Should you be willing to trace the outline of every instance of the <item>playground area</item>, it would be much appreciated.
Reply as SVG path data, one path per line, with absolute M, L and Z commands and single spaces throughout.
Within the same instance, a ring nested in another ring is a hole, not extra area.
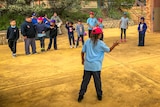
M 144 47 L 138 47 L 138 37 L 137 26 L 131 26 L 127 31 L 127 43 L 122 43 L 118 46 L 109 54 L 106 53 L 103 63 L 102 74 L 102 81 L 103 97 L 102 101 L 98 101 L 96 95 L 95 86 L 94 88 L 93 77 L 91 80 L 84 98 L 81 103 L 77 102 L 78 95 L 83 74 L 83 67 L 81 63 L 81 50 L 82 46 L 80 41 L 80 47 L 70 49 L 67 35 L 62 35 L 58 36 L 58 50 L 53 50 L 41 53 L 39 41 L 36 42 L 38 54 L 28 56 L 24 54 L 24 42 L 17 43 L 17 57 L 13 58 L 9 49 L 7 45 L 0 45 L 0 107 L 160 107 L 160 65 L 159 67 L 160 59 L 160 33 L 152 33 L 146 34 L 146 41 Z M 120 29 L 116 28 L 110 29 L 104 29 L 104 41 L 108 46 L 112 46 L 112 44 L 115 40 L 119 40 L 120 36 Z M 49 41 L 47 38 L 45 41 L 47 46 Z M 87 35 L 85 41 L 88 37 Z

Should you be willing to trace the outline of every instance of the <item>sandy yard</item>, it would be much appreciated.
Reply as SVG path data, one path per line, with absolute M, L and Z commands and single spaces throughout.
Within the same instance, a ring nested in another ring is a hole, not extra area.
M 11 53 L 7 45 L 1 45 L 0 48 L 0 107 L 160 107 L 160 33 L 148 34 L 146 36 L 146 47 L 137 47 L 137 27 L 133 26 L 128 29 L 127 34 L 127 43 L 123 43 L 119 46 L 114 49 L 111 53 L 105 55 L 103 64 L 102 75 L 103 97 L 102 101 L 98 101 L 96 97 L 96 92 L 94 87 L 93 78 L 92 78 L 87 91 L 86 95 L 84 96 L 84 100 L 80 103 L 77 102 L 78 93 L 79 91 L 83 73 L 83 67 L 81 64 L 81 59 L 80 55 L 82 46 L 80 41 L 80 47 L 74 49 L 70 49 L 68 40 L 67 35 L 58 36 L 58 51 L 53 50 L 46 52 L 42 53 L 40 52 L 39 41 L 37 41 L 37 48 L 38 54 L 28 56 L 24 55 L 24 43 L 22 42 L 17 44 L 17 57 L 12 59 Z M 111 46 L 114 40 L 119 40 L 120 29 L 114 29 L 105 29 L 104 31 L 105 37 L 104 42 L 109 46 Z M 46 39 L 46 48 L 48 44 L 48 39 Z M 85 41 L 86 39 L 89 37 L 85 37 Z

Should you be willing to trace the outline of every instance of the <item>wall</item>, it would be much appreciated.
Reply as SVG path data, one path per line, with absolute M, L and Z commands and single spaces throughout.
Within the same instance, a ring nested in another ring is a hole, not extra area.
M 154 14 L 153 27 L 153 31 L 156 31 L 154 32 L 159 31 L 160 31 L 160 26 L 159 28 L 160 22 L 159 18 L 160 20 L 160 0 L 154 0 L 154 10 L 153 8 Z

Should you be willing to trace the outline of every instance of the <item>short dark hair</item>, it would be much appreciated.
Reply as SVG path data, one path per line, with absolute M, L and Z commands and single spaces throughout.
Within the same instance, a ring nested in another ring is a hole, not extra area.
M 15 21 L 17 20 L 14 19 L 10 19 L 10 22 Z
M 29 18 L 33 16 L 29 14 L 25 16 L 25 18 Z

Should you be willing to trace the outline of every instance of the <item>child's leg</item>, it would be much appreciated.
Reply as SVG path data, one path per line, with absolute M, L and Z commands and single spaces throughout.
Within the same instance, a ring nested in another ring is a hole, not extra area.
M 145 33 L 143 36 L 143 47 L 145 43 Z
M 87 87 L 89 83 L 91 78 L 92 72 L 88 71 L 85 71 L 84 69 L 83 81 L 82 79 L 81 88 L 79 94 L 80 95 L 82 95 L 82 97 L 85 93 L 87 89 Z
M 73 45 L 75 45 L 74 33 L 72 36 Z
M 48 45 L 48 49 L 46 50 L 49 50 L 51 48 L 52 44 L 52 39 L 54 38 L 50 37 L 49 41 L 50 39 L 50 41 Z
M 13 48 L 12 46 L 13 52 L 15 55 L 16 53 L 16 49 L 17 41 L 15 39 L 13 42 Z
M 82 41 L 82 45 L 84 45 L 84 35 L 79 36 L 81 37 Z
M 42 47 L 44 50 L 45 46 L 45 37 L 42 37 Z
M 54 49 L 57 50 L 57 36 L 54 36 Z
M 126 29 L 124 29 L 124 38 L 126 41 Z
M 76 46 L 79 46 L 79 41 L 80 37 L 78 36 L 77 40 L 76 43 L 77 41 Z
M 41 49 L 43 45 L 42 44 L 42 37 L 39 37 L 40 43 L 40 44 Z
M 89 39 L 91 36 L 91 34 L 92 30 L 88 30 Z
M 70 47 L 72 45 L 71 40 L 71 35 L 70 34 L 68 35 Z
M 10 49 L 12 52 L 13 54 L 13 41 L 12 40 L 8 40 L 8 45 Z
M 121 28 L 121 41 L 123 38 L 123 28 Z
M 95 72 L 93 72 L 93 74 L 94 82 L 97 94 L 97 96 L 102 96 L 102 91 L 101 86 L 102 88 L 101 83 L 101 75 L 100 77 L 101 72 L 99 71 Z

